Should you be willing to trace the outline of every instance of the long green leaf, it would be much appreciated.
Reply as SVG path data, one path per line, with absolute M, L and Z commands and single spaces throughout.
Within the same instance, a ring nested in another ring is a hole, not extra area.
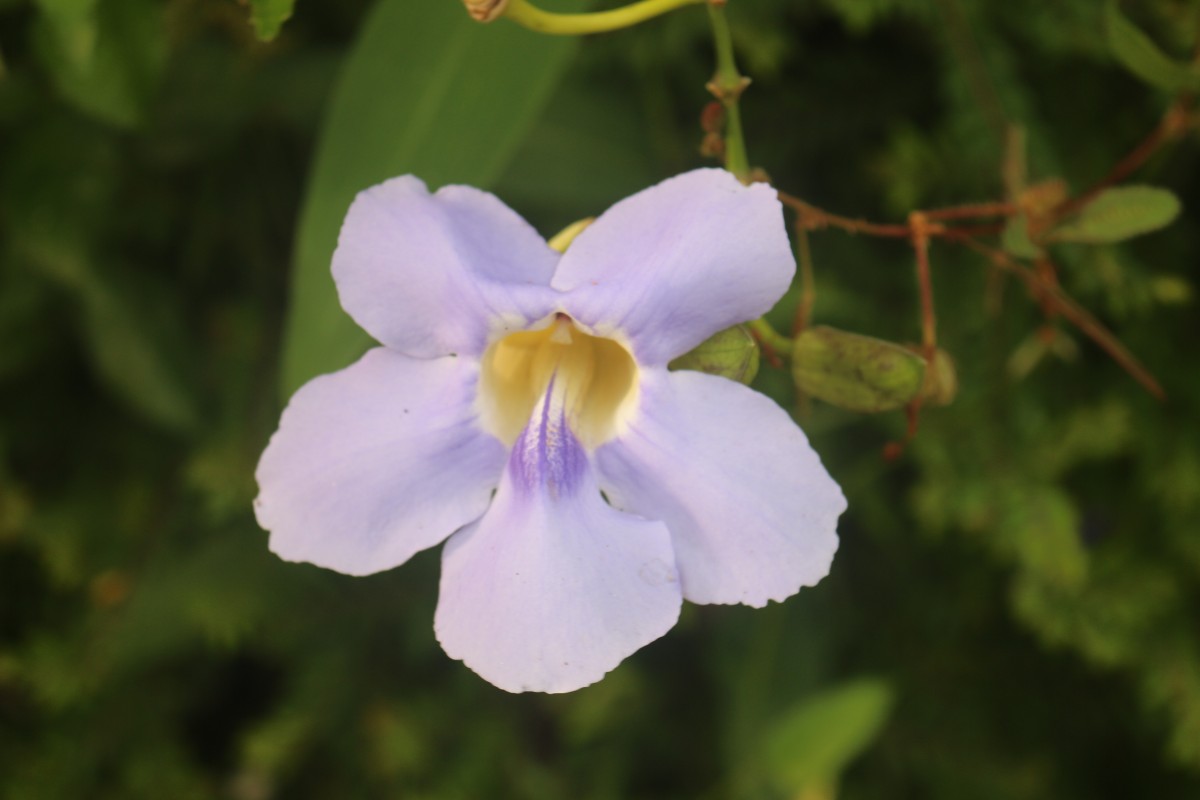
M 878 735 L 890 712 L 894 694 L 888 684 L 878 679 L 861 679 L 831 688 L 784 711 L 776 724 L 768 732 L 764 743 L 766 761 L 772 780 L 790 796 L 797 796 L 808 790 L 833 782 L 852 760 L 865 751 Z
M 345 68 L 327 116 L 297 234 L 291 304 L 285 342 L 281 387 L 288 393 L 313 376 L 345 366 L 370 343 L 339 306 L 328 267 L 342 219 L 355 193 L 387 178 L 404 173 L 416 174 L 433 186 L 454 182 L 486 187 L 498 178 L 569 61 L 575 40 L 541 36 L 503 21 L 484 26 L 471 20 L 459 3 L 442 0 L 382 0 L 369 18 Z
M 1171 59 L 1142 31 L 1122 15 L 1118 0 L 1109 0 L 1106 6 L 1104 18 L 1105 30 L 1111 51 L 1128 70 L 1149 84 L 1168 91 L 1175 92 L 1200 88 L 1200 75 L 1188 65 Z

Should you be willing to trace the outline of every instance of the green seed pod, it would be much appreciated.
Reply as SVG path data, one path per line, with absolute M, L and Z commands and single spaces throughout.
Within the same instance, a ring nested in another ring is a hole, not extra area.
M 920 356 L 897 344 L 823 326 L 806 329 L 795 341 L 792 356 L 793 378 L 798 388 L 806 394 L 842 408 L 867 413 L 886 411 L 904 406 L 920 394 L 924 382 L 925 362 Z
M 748 385 L 757 374 L 760 358 L 758 345 L 746 327 L 741 324 L 719 332 L 703 342 L 694 349 L 670 362 L 669 368 L 673 370 L 692 370 L 725 377 Z
M 926 378 L 921 394 L 925 402 L 934 405 L 942 406 L 949 405 L 957 394 L 958 385 L 956 368 L 952 358 L 945 350 L 938 348 L 935 352 L 931 365 L 927 371 Z

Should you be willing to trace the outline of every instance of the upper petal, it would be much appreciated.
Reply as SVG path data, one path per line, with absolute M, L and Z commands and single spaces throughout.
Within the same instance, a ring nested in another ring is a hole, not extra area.
M 665 523 L 670 531 L 686 599 L 698 603 L 740 603 L 761 607 L 769 600 L 783 601 L 804 586 L 813 585 L 828 573 L 837 544 L 836 523 L 847 502 L 794 421 L 771 400 L 731 380 L 689 371 L 655 371 L 643 377 L 643 407 L 625 435 L 599 448 L 595 454 L 602 487 L 616 506 Z
M 627 336 L 639 363 L 658 366 L 691 349 L 717 331 L 766 313 L 786 290 L 796 269 L 775 190 L 761 183 L 743 187 L 730 173 L 719 169 L 702 169 L 680 175 L 618 202 L 578 236 L 564 254 L 551 285 L 570 294 L 562 303 L 573 317 L 603 336 L 617 329 Z
M 257 468 L 260 493 L 255 505 L 259 524 L 271 532 L 270 549 L 287 560 L 306 561 L 353 575 L 367 574 L 397 566 L 421 550 L 434 545 L 484 512 L 503 469 L 505 449 L 497 439 L 479 430 L 472 407 L 479 368 L 470 360 L 450 357 L 429 361 L 413 359 L 379 347 L 345 370 L 313 379 L 294 394 Z
M 526 221 L 491 194 L 466 186 L 448 186 L 431 195 L 423 182 L 412 176 L 396 178 L 361 192 L 349 208 L 331 266 L 342 305 L 358 324 L 379 341 L 411 356 L 430 357 L 456 353 L 478 355 L 486 346 L 489 334 L 519 329 L 551 312 L 555 295 L 547 287 L 559 257 Z
M 586 455 L 569 428 L 547 415 L 547 402 L 515 444 L 504 478 L 490 508 L 481 520 L 453 536 L 444 548 L 440 592 L 434 629 L 445 651 L 500 688 L 510 691 L 568 692 L 595 682 L 629 655 L 664 634 L 675 624 L 682 601 L 667 527 L 616 510 L 603 501 Z

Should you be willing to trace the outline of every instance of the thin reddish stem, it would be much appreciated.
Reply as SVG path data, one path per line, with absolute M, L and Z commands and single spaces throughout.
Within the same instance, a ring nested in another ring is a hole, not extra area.
M 815 229 L 833 227 L 849 232 L 892 238 L 907 238 L 911 235 L 908 226 L 904 224 L 882 224 L 848 218 L 830 213 L 779 190 L 778 195 L 781 202 L 796 210 L 800 216 L 800 221 L 807 229 Z
M 970 238 L 963 238 L 958 241 L 988 258 L 992 264 L 1021 278 L 1035 295 L 1053 298 L 1057 312 L 1072 323 L 1104 350 L 1128 373 L 1150 393 L 1160 400 L 1165 399 L 1165 392 L 1155 378 L 1121 342 L 1118 338 L 1058 286 L 1049 284 L 1041 277 L 1000 250 L 990 247 Z
M 928 254 L 929 240 L 928 222 L 922 212 L 913 212 L 909 218 L 909 226 L 912 231 L 912 243 L 916 257 L 916 271 L 920 297 L 923 354 L 928 364 L 932 362 L 936 346 L 936 318 L 934 305 L 931 274 Z
M 793 323 L 792 331 L 793 337 L 797 335 L 807 328 L 811 320 L 816 294 L 813 263 L 809 244 L 807 227 L 803 223 L 802 217 L 797 215 L 795 228 L 797 257 L 801 281 L 801 291 Z
M 1164 145 L 1180 137 L 1188 129 L 1191 104 L 1190 98 L 1181 97 L 1170 106 L 1157 126 L 1131 151 L 1114 166 L 1105 176 L 1079 195 L 1064 202 L 1054 209 L 1053 215 L 1054 219 L 1061 219 L 1083 208 L 1104 190 L 1126 179 L 1140 168 Z
M 932 220 L 944 221 L 993 217 L 1006 217 L 1018 214 L 1020 210 L 1016 204 L 1007 202 L 986 202 L 928 210 L 923 213 L 927 219 Z

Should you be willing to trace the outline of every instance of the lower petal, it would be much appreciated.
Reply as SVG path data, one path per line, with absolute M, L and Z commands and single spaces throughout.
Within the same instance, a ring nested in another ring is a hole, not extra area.
M 598 681 L 626 657 L 667 632 L 676 623 L 682 600 L 667 527 L 618 511 L 602 501 L 595 479 L 582 451 L 566 452 L 580 446 L 564 428 L 549 457 L 563 461 L 558 465 L 530 459 L 520 440 L 492 506 L 481 520 L 452 537 L 444 548 L 440 593 L 435 622 L 436 634 L 446 652 L 498 687 L 510 691 L 569 692 Z
M 812 586 L 828 573 L 837 544 L 836 523 L 847 502 L 796 424 L 773 401 L 733 381 L 700 373 L 655 371 L 644 375 L 642 408 L 626 434 L 598 449 L 596 456 L 602 487 L 614 505 L 647 518 L 664 521 L 670 531 L 685 598 L 696 603 L 741 603 L 761 608 L 769 600 L 783 601 L 804 586 Z
M 472 406 L 478 375 L 477 363 L 454 357 L 419 361 L 379 347 L 343 371 L 313 379 L 293 396 L 256 470 L 260 491 L 255 507 L 260 525 L 271 532 L 270 548 L 284 559 L 311 563 L 359 576 L 398 566 L 420 550 L 436 545 L 460 527 L 480 518 L 503 469 L 505 450 L 498 440 L 479 429 Z

